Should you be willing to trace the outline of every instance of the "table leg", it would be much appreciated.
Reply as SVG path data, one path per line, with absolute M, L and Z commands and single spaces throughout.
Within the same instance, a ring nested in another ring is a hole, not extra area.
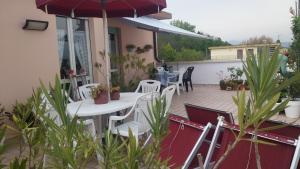
M 100 116 L 95 116 L 94 119 L 95 126 L 96 128 L 96 132 L 99 138 L 100 142 L 102 142 L 102 123 L 103 125 L 102 120 L 102 116 L 98 115 Z

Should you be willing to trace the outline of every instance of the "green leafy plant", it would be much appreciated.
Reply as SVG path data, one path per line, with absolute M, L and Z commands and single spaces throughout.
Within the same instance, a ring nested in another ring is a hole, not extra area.
M 120 91 L 120 87 L 118 85 L 117 87 L 113 87 L 111 88 L 111 92 L 119 92 Z
M 7 120 L 13 121 L 12 120 L 12 113 L 7 112 L 5 111 L 5 107 L 1 105 L 1 102 L 0 104 L 0 127 L 3 127 L 5 125 L 6 121 Z
M 25 104 L 21 104 L 17 103 L 14 109 L 16 113 L 13 114 L 13 123 L 17 126 L 17 130 L 20 134 L 19 153 L 19 158 L 16 158 L 12 165 L 12 166 L 16 166 L 23 167 L 25 162 L 26 167 L 34 169 L 36 168 L 40 168 L 44 165 L 42 160 L 44 155 L 45 149 L 44 150 L 45 144 L 45 129 L 41 122 L 34 113 L 33 110 L 37 110 L 35 109 L 38 103 L 39 108 L 41 104 L 40 98 L 39 100 L 35 100 L 34 97 L 30 97 Z M 36 95 L 40 96 L 40 92 L 37 92 Z M 28 151 L 24 151 L 26 147 L 28 147 Z M 21 155 L 25 157 L 21 159 Z
M 133 44 L 128 44 L 127 43 L 126 48 L 128 52 L 131 52 L 137 47 Z
M 215 169 L 219 167 L 222 162 L 241 140 L 252 141 L 254 144 L 256 159 L 257 168 L 261 169 L 260 158 L 258 148 L 258 144 L 271 144 L 260 140 L 257 137 L 257 133 L 260 131 L 266 131 L 282 127 L 282 126 L 271 127 L 267 128 L 260 128 L 261 124 L 270 118 L 277 113 L 285 109 L 289 100 L 289 99 L 286 100 L 277 105 L 276 103 L 280 96 L 281 90 L 294 83 L 300 79 L 300 74 L 297 74 L 291 78 L 286 80 L 281 83 L 279 81 L 276 77 L 280 62 L 277 57 L 278 51 L 274 52 L 273 57 L 268 57 L 268 53 L 269 49 L 265 48 L 262 53 L 256 57 L 251 55 L 247 56 L 246 63 L 245 62 L 243 68 L 250 88 L 249 97 L 246 96 L 246 92 L 244 90 L 237 92 L 237 96 L 233 97 L 234 102 L 238 108 L 238 120 L 240 131 L 236 137 L 235 141 L 231 144 L 222 156 L 216 163 L 214 166 Z M 252 128 L 254 131 L 254 137 L 250 139 L 245 139 L 244 137 L 248 128 Z
M 50 83 L 48 89 L 41 81 L 41 89 L 47 100 L 53 109 L 57 114 L 57 118 L 59 118 L 61 123 L 57 123 L 53 118 L 47 115 L 47 113 L 41 113 L 39 114 L 47 130 L 47 141 L 49 145 L 46 153 L 49 158 L 47 163 L 50 167 L 66 169 L 70 168 L 75 169 L 81 169 L 86 168 L 87 162 L 94 156 L 95 150 L 98 145 L 90 134 L 85 131 L 83 122 L 76 116 L 72 117 L 66 112 L 68 100 L 68 96 L 65 95 L 65 87 L 61 85 L 59 78 L 56 75 L 55 83 L 53 87 Z M 48 93 L 49 90 L 53 92 Z
M 107 87 L 106 87 L 103 85 L 99 85 L 91 89 L 91 94 L 94 99 L 95 99 L 103 92 L 107 92 L 108 91 Z
M 291 29 L 293 33 L 293 41 L 289 50 L 290 57 L 289 55 L 290 64 L 294 65 L 295 62 L 296 66 L 296 71 L 299 72 L 300 70 L 300 37 L 300 17 L 296 15 L 294 15 L 292 19 L 292 25 Z
M 15 158 L 14 161 L 11 162 L 9 168 L 10 169 L 27 169 L 26 165 L 27 163 L 27 159 L 26 158 L 24 159 Z
M 3 159 L 4 159 L 3 155 L 5 152 L 6 148 L 7 148 L 5 144 L 4 145 L 5 139 L 6 127 L 1 127 L 0 130 L 0 169 L 4 168 L 5 166 L 3 163 Z
M 243 70 L 241 68 L 235 67 L 231 67 L 227 68 L 227 69 L 230 74 L 231 81 L 232 80 L 237 80 L 241 79 L 241 78 L 243 74 Z
M 128 50 L 128 47 L 127 49 L 127 54 L 123 55 L 121 55 L 111 56 L 111 62 L 118 67 L 118 76 L 119 84 L 121 88 L 121 91 L 134 91 L 137 86 L 139 82 L 142 78 L 148 69 L 150 64 L 146 64 L 146 59 L 141 55 L 152 49 L 152 46 L 147 44 L 142 47 L 136 46 L 134 46 L 135 51 L 133 52 Z M 127 78 L 125 82 L 125 77 Z M 131 44 L 129 47 L 132 47 Z M 114 76 L 113 74 L 112 77 Z
M 148 106 L 149 111 L 151 111 L 150 115 L 147 119 L 151 127 L 151 135 L 148 139 L 148 141 L 143 144 L 138 144 L 130 129 L 129 130 L 129 138 L 121 138 L 118 136 L 114 136 L 108 131 L 106 132 L 105 137 L 105 143 L 99 146 L 99 151 L 103 159 L 100 167 L 104 169 L 109 169 L 113 168 L 118 169 L 137 169 L 141 168 L 158 169 L 167 168 L 166 161 L 159 160 L 160 146 L 162 140 L 166 135 L 168 131 L 168 116 L 166 113 L 166 102 L 164 98 L 157 98 L 153 103 Z
M 156 74 L 157 73 L 157 69 L 155 68 L 154 63 L 150 63 L 146 66 L 148 67 L 147 71 L 149 78 L 154 80 L 156 77 L 155 73 Z

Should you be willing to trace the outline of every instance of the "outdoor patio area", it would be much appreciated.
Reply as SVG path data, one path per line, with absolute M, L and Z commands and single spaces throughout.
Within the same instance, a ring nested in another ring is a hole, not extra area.
M 179 96 L 175 93 L 173 97 L 172 103 L 171 110 L 170 112 L 176 115 L 187 117 L 187 116 L 184 105 L 186 103 L 192 104 L 203 107 L 230 112 L 232 113 L 236 124 L 237 122 L 237 108 L 232 99 L 233 98 L 231 97 L 236 95 L 237 91 L 232 91 L 220 90 L 220 89 L 219 85 L 194 85 L 194 90 L 192 91 L 186 92 L 181 90 L 181 95 Z M 280 114 L 275 116 L 271 118 L 272 120 L 279 121 L 287 123 L 292 123 L 296 125 L 300 125 L 300 119 L 296 119 L 288 118 L 283 114 Z
M 232 100 L 232 96 L 236 95 L 236 91 L 230 91 L 220 90 L 218 85 L 194 85 L 193 91 L 186 92 L 181 90 L 181 95 L 179 96 L 175 93 L 173 97 L 170 113 L 184 117 L 188 117 L 185 110 L 184 104 L 187 103 L 195 105 L 224 111 L 228 112 L 232 112 L 234 117 L 235 123 L 237 123 L 236 115 L 237 109 Z M 7 150 L 5 156 L 4 163 L 7 164 L 17 156 L 19 155 L 19 148 L 17 143 L 17 139 L 11 139 L 7 141 L 11 144 L 10 145 Z M 284 115 L 277 115 L 271 119 L 278 121 L 290 123 L 294 122 L 294 124 L 300 124 L 300 120 L 295 121 L 295 119 L 288 118 Z M 90 161 L 87 167 L 93 169 L 99 168 L 96 157 Z

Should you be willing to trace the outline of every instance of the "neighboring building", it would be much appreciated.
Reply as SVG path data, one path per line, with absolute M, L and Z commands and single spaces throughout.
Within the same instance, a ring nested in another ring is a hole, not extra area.
M 225 46 L 211 47 L 209 48 L 211 57 L 211 60 L 234 60 L 245 59 L 247 55 L 247 52 L 251 54 L 258 55 L 256 54 L 264 48 L 262 47 L 268 47 L 269 49 L 269 53 L 272 54 L 277 47 L 280 47 L 280 43 L 275 43 L 273 44 L 264 44 L 246 45 L 239 45 Z
M 12 105 L 17 101 L 22 102 L 27 98 L 32 95 L 32 90 L 40 85 L 40 79 L 46 84 L 53 81 L 56 74 L 60 75 L 63 82 L 68 83 L 67 74 L 67 70 L 73 69 L 77 73 L 84 69 L 87 73 L 89 82 L 94 82 L 98 83 L 105 82 L 104 76 L 92 66 L 97 62 L 105 64 L 99 52 L 104 50 L 103 26 L 103 22 L 101 18 L 85 18 L 75 19 L 47 14 L 36 8 L 35 0 L 0 0 L 0 18 L 1 22 L 0 43 L 0 103 L 10 110 Z M 146 59 L 146 63 L 155 63 L 156 47 L 156 31 L 168 31 L 169 27 L 159 28 L 159 24 L 150 23 L 155 26 L 150 27 L 137 21 L 133 20 L 129 23 L 126 19 L 120 18 L 108 19 L 110 52 L 115 54 L 126 55 L 126 44 L 133 44 L 137 46 L 152 45 L 153 49 L 141 56 Z M 29 19 L 48 22 L 48 28 L 43 31 L 26 30 L 22 29 L 26 19 Z M 152 15 L 154 22 L 160 22 L 156 19 L 170 19 L 171 14 L 165 12 L 161 14 Z M 178 28 L 175 32 L 181 34 L 186 32 Z M 169 31 L 175 33 L 171 30 Z

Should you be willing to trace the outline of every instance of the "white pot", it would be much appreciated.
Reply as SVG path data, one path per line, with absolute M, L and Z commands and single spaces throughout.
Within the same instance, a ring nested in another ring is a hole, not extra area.
M 285 110 L 285 113 L 287 117 L 292 118 L 299 118 L 300 116 L 300 101 L 289 101 L 288 106 Z

